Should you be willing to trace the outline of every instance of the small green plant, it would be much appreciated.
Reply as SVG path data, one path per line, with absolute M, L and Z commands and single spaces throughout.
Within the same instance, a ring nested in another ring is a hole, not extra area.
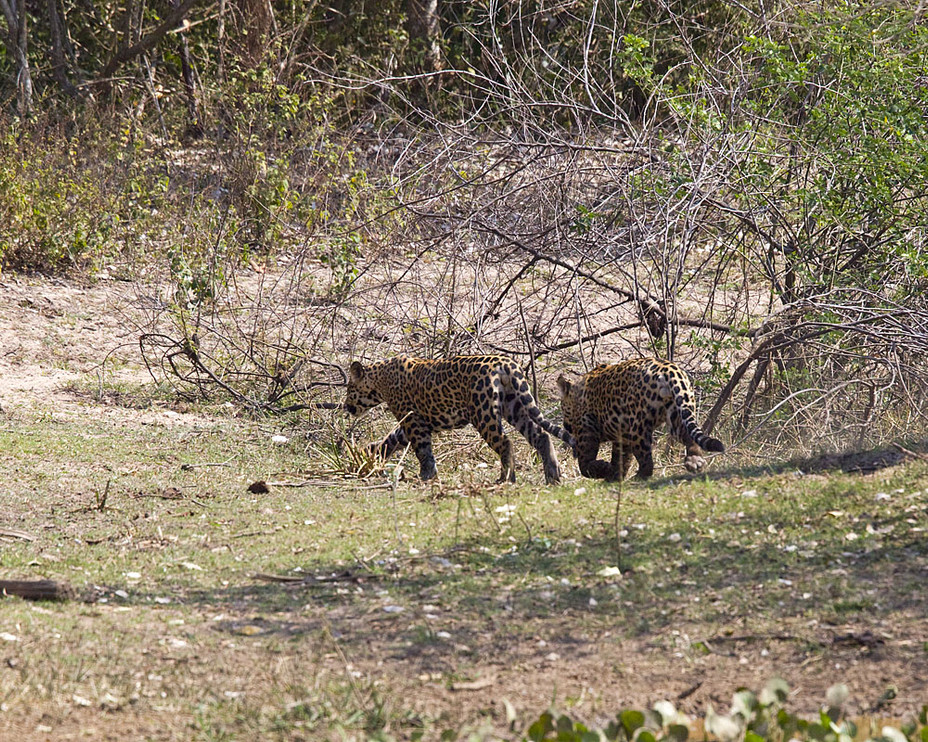
M 47 271 L 67 269 L 91 259 L 109 246 L 115 221 L 112 197 L 100 190 L 99 175 L 83 170 L 72 170 L 73 158 L 66 152 L 55 152 L 64 167 L 49 166 L 43 158 L 44 153 L 38 150 L 20 154 L 18 147 L 11 146 L 9 151 L 20 159 L 0 157 L 0 219 L 8 228 L 0 231 L 0 263 L 17 269 Z
M 577 215 L 569 225 L 570 231 L 577 235 L 584 235 L 588 234 L 592 231 L 595 221 L 602 218 L 607 215 L 578 203 L 575 207 Z
M 176 286 L 175 293 L 175 298 L 179 305 L 193 307 L 212 302 L 216 296 L 216 277 L 209 266 L 203 265 L 201 261 L 182 248 L 168 248 L 168 254 L 170 265 L 170 272 Z
M 346 235 L 337 237 L 330 242 L 328 249 L 320 253 L 319 258 L 322 263 L 329 266 L 332 272 L 332 286 L 331 291 L 334 298 L 343 298 L 350 290 L 359 273 L 358 260 L 361 254 L 361 242 L 360 235 L 353 231 Z
M 731 375 L 731 370 L 726 360 L 732 352 L 736 353 L 741 351 L 745 343 L 744 339 L 736 335 L 717 338 L 693 332 L 689 336 L 687 344 L 704 352 L 710 366 L 710 373 L 704 377 L 698 376 L 694 378 L 694 385 L 701 387 L 707 393 L 715 393 L 728 381 Z
M 842 683 L 834 684 L 826 693 L 826 701 L 817 719 L 810 720 L 798 717 L 785 709 L 788 693 L 788 684 L 780 679 L 772 679 L 758 695 L 748 689 L 734 693 L 730 712 L 725 715 L 716 714 L 710 703 L 702 724 L 706 734 L 722 742 L 784 742 L 788 740 L 823 742 L 850 742 L 856 739 L 866 739 L 875 742 L 928 742 L 928 706 L 923 707 L 916 722 L 902 724 L 898 727 L 884 725 L 878 728 L 874 722 L 864 738 L 856 724 L 845 716 L 844 706 L 849 694 L 847 686 Z M 690 719 L 677 711 L 671 702 L 661 701 L 646 711 L 627 709 L 620 711 L 604 729 L 592 729 L 568 716 L 546 711 L 530 725 L 523 739 L 533 742 L 687 742 L 694 727 Z
M 627 34 L 622 37 L 622 43 L 616 54 L 616 60 L 627 77 L 643 88 L 650 87 L 655 60 L 651 51 L 649 42 L 642 37 L 632 34 Z

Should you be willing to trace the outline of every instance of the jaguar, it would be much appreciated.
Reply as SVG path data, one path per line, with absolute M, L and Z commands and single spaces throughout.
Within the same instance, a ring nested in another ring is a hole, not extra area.
M 509 421 L 541 456 L 546 484 L 558 483 L 562 474 L 549 433 L 572 447 L 574 441 L 563 429 L 544 418 L 535 401 L 522 368 L 513 359 L 494 355 L 460 356 L 431 360 L 401 356 L 366 365 L 356 360 L 350 364 L 344 409 L 351 415 L 357 415 L 384 403 L 400 424 L 381 441 L 369 445 L 369 453 L 385 460 L 401 446 L 411 445 L 420 465 L 420 479 L 428 480 L 438 476 L 432 445 L 432 432 L 474 425 L 485 442 L 499 455 L 501 465 L 500 482 L 515 482 L 515 469 L 511 443 L 503 429 L 503 420 Z
M 633 359 L 614 364 L 597 366 L 577 381 L 571 382 L 562 375 L 558 377 L 564 429 L 577 440 L 575 450 L 581 475 L 586 477 L 618 481 L 626 477 L 633 457 L 638 461 L 637 478 L 646 479 L 653 474 L 652 434 L 666 419 L 672 436 L 686 446 L 685 467 L 692 472 L 699 472 L 707 464 L 702 452 L 724 452 L 725 446 L 721 441 L 703 433 L 696 421 L 693 406 L 694 397 L 688 375 L 675 363 L 657 359 Z M 602 442 L 612 442 L 611 462 L 597 459 Z

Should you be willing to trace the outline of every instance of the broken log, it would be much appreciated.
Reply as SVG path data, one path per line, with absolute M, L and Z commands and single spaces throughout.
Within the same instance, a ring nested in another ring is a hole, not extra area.
M 63 600 L 72 598 L 74 594 L 73 590 L 69 585 L 49 580 L 0 580 L 0 595 L 12 595 L 31 600 Z
M 16 538 L 31 541 L 35 540 L 34 536 L 24 531 L 18 529 L 0 528 L 0 538 Z

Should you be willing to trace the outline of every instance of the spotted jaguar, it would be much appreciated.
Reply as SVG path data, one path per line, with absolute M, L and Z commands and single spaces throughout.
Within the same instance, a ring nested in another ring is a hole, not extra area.
M 399 422 L 399 426 L 378 443 L 369 444 L 370 453 L 386 460 L 400 446 L 411 445 L 420 463 L 420 479 L 433 479 L 438 474 L 432 448 L 432 432 L 474 425 L 487 444 L 499 455 L 501 464 L 500 482 L 515 482 L 515 470 L 511 443 L 503 430 L 502 421 L 507 420 L 527 439 L 542 458 L 545 480 L 549 484 L 560 482 L 560 469 L 550 434 L 573 446 L 573 440 L 564 430 L 544 418 L 537 406 L 523 371 L 515 361 L 502 356 L 458 356 L 435 360 L 400 356 L 368 365 L 355 361 L 351 363 L 344 407 L 353 416 L 384 403 Z
M 562 375 L 557 380 L 562 400 L 563 426 L 576 440 L 576 453 L 581 474 L 586 477 L 613 480 L 625 479 L 633 456 L 638 462 L 637 478 L 646 479 L 653 474 L 652 432 L 666 420 L 672 436 L 686 446 L 685 467 L 692 472 L 699 472 L 707 463 L 701 452 L 722 452 L 726 449 L 722 442 L 703 433 L 695 420 L 692 389 L 687 373 L 675 363 L 656 359 L 634 359 L 611 365 L 599 365 L 573 384 Z M 601 442 L 612 442 L 611 462 L 597 459 Z

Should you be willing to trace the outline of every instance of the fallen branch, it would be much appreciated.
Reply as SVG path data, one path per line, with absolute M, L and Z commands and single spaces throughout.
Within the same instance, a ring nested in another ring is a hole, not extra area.
M 346 478 L 339 480 L 306 480 L 298 482 L 278 481 L 272 481 L 266 483 L 268 487 L 288 487 L 292 488 L 315 487 L 331 487 L 345 484 L 346 480 L 353 481 Z M 360 490 L 369 490 L 390 489 L 392 485 L 388 483 L 368 485 L 354 488 Z
M 453 682 L 449 688 L 453 691 L 475 691 L 484 689 L 490 687 L 496 683 L 496 676 L 486 676 L 473 681 Z
M 697 691 L 703 684 L 703 681 L 698 681 L 690 686 L 679 694 L 678 693 L 677 700 L 683 700 L 687 698 Z
M 345 570 L 340 572 L 320 576 L 312 575 L 295 576 L 289 575 L 276 575 L 265 573 L 256 573 L 251 576 L 259 580 L 278 583 L 310 585 L 321 583 L 356 582 L 369 578 L 375 577 L 374 573 Z
M 232 457 L 223 462 L 206 462 L 197 464 L 183 463 L 180 468 L 184 471 L 187 471 L 202 467 L 225 467 L 230 466 L 230 462 L 234 461 L 234 457 Z
M 158 378 L 153 369 L 155 365 L 146 352 L 146 345 L 161 350 L 160 364 L 162 372 L 196 388 L 205 397 L 204 386 L 208 383 L 219 388 L 244 407 L 253 410 L 275 414 L 283 414 L 310 409 L 340 410 L 344 408 L 343 403 L 329 402 L 301 403 L 284 406 L 277 404 L 285 396 L 284 389 L 292 383 L 292 375 L 296 372 L 296 368 L 308 363 L 337 370 L 342 377 L 342 381 L 313 381 L 305 385 L 305 389 L 320 387 L 341 388 L 348 384 L 345 369 L 336 364 L 309 358 L 300 359 L 290 373 L 276 376 L 265 371 L 259 371 L 258 376 L 266 378 L 274 383 L 278 389 L 272 394 L 271 401 L 256 400 L 223 379 L 237 375 L 223 368 L 221 363 L 200 348 L 195 341 L 187 338 L 178 339 L 159 333 L 146 333 L 139 336 L 138 345 L 150 376 L 157 382 Z M 189 370 L 179 367 L 177 359 L 184 359 L 191 365 Z M 210 362 L 220 368 L 219 374 L 210 367 Z
M 899 451 L 906 456 L 919 460 L 928 460 L 928 455 L 913 451 L 905 447 L 898 443 L 894 443 L 890 444 Z
M 711 639 L 705 640 L 713 643 L 736 642 L 783 641 L 781 642 L 798 641 L 802 638 L 791 634 L 781 633 L 776 633 L 772 634 L 759 634 L 737 635 L 725 636 L 727 635 L 715 635 Z
M 308 409 L 344 409 L 344 403 L 322 402 L 316 403 L 301 403 L 279 408 L 273 410 L 274 412 L 285 413 L 300 411 Z M 337 386 L 343 386 L 342 384 L 332 383 L 326 385 Z
M 35 540 L 34 536 L 26 532 L 16 529 L 0 529 L 0 538 L 16 538 L 31 541 Z
M 36 600 L 62 600 L 74 598 L 74 590 L 65 583 L 58 583 L 51 580 L 0 580 L 0 594 L 17 596 L 25 599 Z
M 271 536 L 278 532 L 277 530 L 251 530 L 229 535 L 229 538 L 235 539 L 242 538 L 248 538 L 256 536 Z

